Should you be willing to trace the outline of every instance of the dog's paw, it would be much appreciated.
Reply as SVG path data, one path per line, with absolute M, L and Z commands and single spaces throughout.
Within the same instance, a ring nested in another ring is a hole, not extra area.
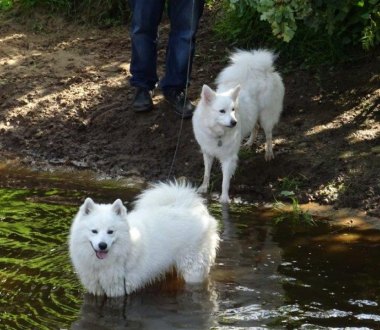
M 252 139 L 252 142 L 250 138 L 249 141 L 248 139 L 245 143 L 244 142 L 242 146 L 245 148 L 250 149 L 252 146 L 254 141 Z
M 206 186 L 201 185 L 197 190 L 198 193 L 202 194 L 207 193 L 208 187 Z
M 267 151 L 265 154 L 265 160 L 268 161 L 273 160 L 274 158 L 274 156 L 273 151 Z
M 219 199 L 219 202 L 222 204 L 229 204 L 230 202 L 229 196 L 227 195 L 221 195 Z

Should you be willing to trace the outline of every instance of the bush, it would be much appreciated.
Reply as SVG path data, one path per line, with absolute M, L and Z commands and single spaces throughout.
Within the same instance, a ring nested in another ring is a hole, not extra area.
M 12 1 L 10 0 L 0 0 L 0 10 L 6 10 L 11 8 L 12 6 Z
M 325 57 L 334 58 L 340 58 L 346 46 L 360 46 L 367 51 L 380 43 L 380 5 L 378 0 L 338 0 L 334 1 L 326 0 L 224 0 L 223 14 L 216 26 L 216 31 L 228 40 L 235 44 L 238 39 L 237 46 L 243 47 L 254 46 L 265 44 L 291 52 L 296 48 L 300 56 L 307 56 L 308 49 L 319 49 L 325 52 Z

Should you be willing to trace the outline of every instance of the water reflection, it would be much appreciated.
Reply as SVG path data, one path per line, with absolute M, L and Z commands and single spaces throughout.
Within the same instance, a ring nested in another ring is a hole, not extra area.
M 233 205 L 228 208 L 222 208 L 219 203 L 210 202 L 209 209 L 219 221 L 222 240 L 216 262 L 206 286 L 188 287 L 174 276 L 143 291 L 121 299 L 105 299 L 84 294 L 70 264 L 67 249 L 67 237 L 72 218 L 83 198 L 90 195 L 101 201 L 107 202 L 121 196 L 128 196 L 128 190 L 91 188 L 91 184 L 82 183 L 71 190 L 66 181 L 64 187 L 57 185 L 56 177 L 47 190 L 43 187 L 24 189 L 0 189 L 0 329 L 230 329 L 376 329 L 380 328 L 380 232 L 377 221 L 339 217 L 340 223 L 326 222 L 312 228 L 300 227 L 274 226 L 271 211 L 256 208 L 250 205 Z M 126 198 L 133 200 L 133 194 Z
M 178 288 L 171 292 L 165 292 L 165 290 L 155 290 L 151 292 L 142 292 L 123 298 L 114 298 L 110 299 L 95 297 L 91 295 L 85 295 L 83 304 L 81 308 L 80 316 L 79 320 L 73 323 L 71 327 L 72 330 L 82 330 L 129 329 L 154 329 L 158 330 L 183 329 L 209 329 L 216 326 L 215 315 L 218 309 L 216 292 L 211 286 L 199 288 Z
M 263 326 L 273 317 L 278 317 L 272 313 L 282 306 L 284 293 L 280 282 L 275 274 L 277 269 L 281 262 L 281 252 L 272 238 L 271 229 L 271 214 L 267 214 L 262 210 L 260 211 L 251 206 L 239 207 L 223 206 L 221 210 L 222 240 L 220 250 L 222 251 L 217 258 L 217 267 L 212 275 L 218 279 L 218 287 L 220 311 L 218 317 L 219 324 L 231 327 L 231 329 L 236 329 L 255 326 L 256 327 Z
M 288 236 L 277 230 L 274 238 L 283 250 L 283 262 L 277 272 L 286 278 L 293 279 L 284 281 L 283 286 L 286 292 L 287 300 L 299 305 L 298 320 L 296 324 L 308 323 L 331 327 L 339 327 L 346 325 L 360 327 L 379 328 L 379 319 L 372 315 L 380 315 L 380 310 L 377 306 L 380 294 L 379 278 L 380 270 L 379 264 L 374 260 L 379 260 L 380 252 L 377 247 L 380 240 L 378 235 L 376 244 L 373 236 L 379 231 L 368 230 L 368 227 L 338 226 L 328 224 L 307 232 L 295 233 L 290 242 Z M 356 303 L 364 300 L 369 303 Z

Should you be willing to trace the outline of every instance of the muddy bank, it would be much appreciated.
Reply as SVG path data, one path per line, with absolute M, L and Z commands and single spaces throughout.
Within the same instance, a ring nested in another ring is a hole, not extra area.
M 127 26 L 103 30 L 81 26 L 49 16 L 39 16 L 26 19 L 0 17 L 0 156 L 3 161 L 16 160 L 22 164 L 37 169 L 73 168 L 79 171 L 89 169 L 110 177 L 139 178 L 148 181 L 167 179 L 174 159 L 172 175 L 186 177 L 196 184 L 200 183 L 203 171 L 202 156 L 194 139 L 190 120 L 182 123 L 164 101 L 158 91 L 154 98 L 155 110 L 148 114 L 135 115 L 130 108 L 133 92 L 128 83 L 129 74 L 130 44 Z M 379 122 L 380 80 L 379 52 L 343 67 L 308 71 L 300 69 L 286 70 L 286 63 L 278 62 L 278 69 L 283 75 L 286 88 L 285 104 L 282 119 L 274 132 L 275 159 L 269 163 L 264 161 L 264 140 L 262 134 L 254 150 L 241 150 L 238 170 L 232 181 L 231 193 L 261 203 L 281 199 L 280 191 L 293 191 L 301 202 L 311 201 L 343 207 L 360 208 L 372 215 L 380 216 L 380 151 L 379 146 L 380 126 Z M 189 96 L 194 102 L 198 99 L 202 84 L 211 84 L 225 63 L 229 48 L 216 41 L 210 29 L 212 14 L 205 12 L 198 37 L 198 44 Z M 159 49 L 159 70 L 163 69 L 166 36 L 168 27 L 165 22 L 162 27 Z M 221 173 L 215 166 L 212 179 L 214 191 L 220 192 Z

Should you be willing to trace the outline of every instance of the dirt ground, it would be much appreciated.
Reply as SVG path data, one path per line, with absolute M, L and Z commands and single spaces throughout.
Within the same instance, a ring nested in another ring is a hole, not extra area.
M 142 178 L 146 181 L 165 180 L 171 174 L 177 177 L 185 177 L 199 185 L 203 174 L 202 156 L 193 135 L 191 121 L 184 121 L 181 129 L 181 120 L 163 100 L 159 92 L 154 96 L 155 110 L 147 114 L 136 114 L 129 108 L 134 93 L 129 84 L 130 39 L 127 26 L 104 29 L 82 26 L 47 15 L 24 17 L 7 15 L 0 18 L 0 160 L 17 162 L 37 170 L 47 170 L 67 168 L 94 170 L 100 174 L 115 177 Z M 231 183 L 231 194 L 259 203 L 267 203 L 281 198 L 280 191 L 293 191 L 301 203 L 311 201 L 343 207 L 359 208 L 372 215 L 380 216 L 380 122 L 380 61 L 379 50 L 366 57 L 340 68 L 324 68 L 319 70 L 285 69 L 288 65 L 280 61 L 276 64 L 283 77 L 286 88 L 285 104 L 281 121 L 274 131 L 274 143 L 275 159 L 267 164 L 264 159 L 262 134 L 254 150 L 241 150 L 238 169 Z M 226 62 L 230 48 L 214 37 L 210 29 L 213 16 L 207 10 L 201 22 L 189 96 L 193 101 L 198 101 L 202 84 L 207 83 L 213 86 L 213 80 Z M 163 21 L 159 46 L 159 69 L 162 73 L 168 25 Z M 221 173 L 215 166 L 212 179 L 214 192 L 220 192 Z

